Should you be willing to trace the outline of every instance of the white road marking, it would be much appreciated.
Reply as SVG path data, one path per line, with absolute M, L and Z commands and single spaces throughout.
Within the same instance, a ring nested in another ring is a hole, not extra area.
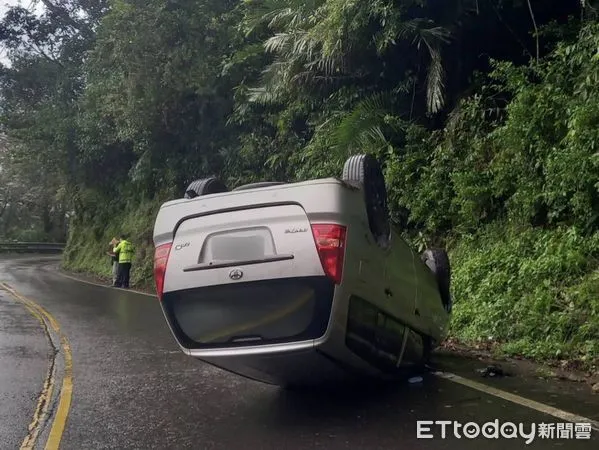
M 599 431 L 599 422 L 589 418 L 571 413 L 539 402 L 522 397 L 518 395 L 495 388 L 451 373 L 443 372 L 433 372 L 433 374 L 439 377 L 470 388 L 496 397 L 537 411 L 569 422 L 578 423 L 589 423 L 594 430 Z

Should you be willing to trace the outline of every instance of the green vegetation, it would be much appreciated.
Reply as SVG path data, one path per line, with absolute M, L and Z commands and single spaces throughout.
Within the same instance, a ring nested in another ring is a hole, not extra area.
M 135 280 L 135 285 L 145 288 L 153 287 L 153 280 L 152 275 L 154 246 L 152 241 L 153 219 L 157 213 L 161 202 L 153 201 L 147 201 L 141 204 L 132 204 L 119 215 L 119 220 L 108 220 L 105 224 L 91 220 L 92 226 L 78 225 L 71 230 L 70 237 L 64 255 L 65 266 L 72 271 L 93 274 L 108 279 L 111 273 L 111 261 L 107 254 L 111 247 L 109 243 L 113 237 L 118 237 L 120 233 L 129 233 L 133 238 L 135 244 L 136 256 L 135 264 L 132 268 L 132 279 Z
M 520 229 L 506 224 L 496 224 L 475 236 L 462 239 L 451 254 L 454 267 L 454 295 L 457 300 L 453 325 L 454 335 L 468 342 L 485 341 L 501 342 L 503 350 L 510 354 L 546 359 L 575 355 L 583 359 L 592 358 L 599 352 L 599 323 L 597 319 L 599 312 L 599 233 L 589 237 L 580 234 L 573 228 L 559 228 L 551 231 L 527 228 Z
M 599 25 L 593 1 L 491 0 L 113 0 L 109 1 L 47 0 L 47 12 L 39 17 L 22 8 L 12 8 L 0 24 L 0 39 L 12 63 L 0 72 L 2 150 L 0 164 L 0 238 L 27 238 L 26 233 L 37 233 L 36 238 L 60 239 L 69 212 L 68 246 L 63 260 L 68 269 L 108 275 L 107 244 L 120 231 L 131 233 L 138 249 L 133 281 L 144 284 L 151 280 L 153 218 L 161 202 L 180 195 L 188 182 L 215 173 L 232 185 L 259 180 L 292 180 L 337 175 L 348 155 L 369 151 L 384 161 L 394 219 L 415 246 L 442 245 L 451 250 L 455 307 L 452 335 L 465 343 L 495 342 L 500 351 L 540 359 L 577 359 L 593 365 L 599 358 L 599 105 Z

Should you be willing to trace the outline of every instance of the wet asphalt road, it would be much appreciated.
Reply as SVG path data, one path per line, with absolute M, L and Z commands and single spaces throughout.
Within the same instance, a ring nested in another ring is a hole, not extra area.
M 0 294 L 0 449 L 10 449 L 20 445 L 26 433 L 25 427 L 31 422 L 33 412 L 35 408 L 40 390 L 45 378 L 47 370 L 48 344 L 44 333 L 37 319 L 33 316 L 22 306 L 16 303 L 5 295 Z
M 505 440 L 438 438 L 424 441 L 416 438 L 416 420 L 457 420 L 463 423 L 471 421 L 481 424 L 488 421 L 535 423 L 558 423 L 559 419 L 431 375 L 421 385 L 398 384 L 394 386 L 298 394 L 243 379 L 187 357 L 179 351 L 167 327 L 156 299 L 134 293 L 83 284 L 61 276 L 56 272 L 57 260 L 45 257 L 9 257 L 0 255 L 0 280 L 45 308 L 55 317 L 71 344 L 73 359 L 73 399 L 61 445 L 65 449 L 315 449 L 480 449 L 545 448 L 582 449 L 599 448 L 599 435 L 595 431 L 590 441 L 536 439 L 530 446 L 521 439 Z M 6 292 L 0 291 L 0 449 L 18 448 L 27 431 L 47 369 L 48 344 L 37 320 Z M 495 386 L 513 391 L 594 419 L 599 420 L 599 396 L 592 398 L 583 388 L 510 379 L 489 381 Z

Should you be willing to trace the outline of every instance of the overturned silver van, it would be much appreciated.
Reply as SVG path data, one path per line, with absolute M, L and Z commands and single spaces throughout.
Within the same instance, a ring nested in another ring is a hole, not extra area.
M 331 178 L 292 183 L 259 183 L 230 190 L 216 178 L 200 179 L 189 186 L 183 198 L 163 204 L 156 218 L 153 238 L 155 245 L 154 271 L 157 293 L 170 329 L 183 352 L 218 367 L 258 381 L 290 387 L 369 376 L 392 378 L 400 369 L 425 364 L 431 351 L 446 335 L 451 309 L 449 260 L 444 250 L 430 249 L 419 255 L 406 243 L 390 222 L 383 174 L 376 159 L 368 155 L 356 155 L 346 161 L 341 179 Z

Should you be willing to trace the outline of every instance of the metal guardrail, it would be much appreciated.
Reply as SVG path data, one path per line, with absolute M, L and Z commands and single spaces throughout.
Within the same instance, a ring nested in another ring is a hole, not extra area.
M 62 243 L 44 243 L 22 242 L 0 242 L 0 253 L 61 253 L 64 249 L 66 244 Z

